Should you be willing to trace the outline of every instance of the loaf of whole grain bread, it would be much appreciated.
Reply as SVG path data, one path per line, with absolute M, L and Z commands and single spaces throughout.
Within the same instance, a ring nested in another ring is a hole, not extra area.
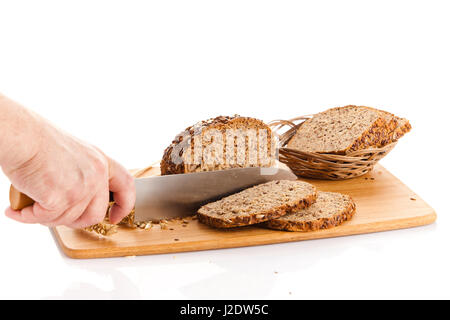
M 409 131 L 411 127 L 406 119 L 402 119 L 388 112 L 368 107 L 350 105 L 348 106 L 329 109 L 315 115 L 301 124 L 293 138 L 288 142 L 287 147 L 293 149 L 310 152 L 322 153 L 347 154 L 353 151 L 370 148 L 381 147 L 394 141 Z
M 279 180 L 261 184 L 203 206 L 198 210 L 197 215 L 199 221 L 213 227 L 222 228 L 227 228 L 251 225 L 280 217 L 294 210 L 298 210 L 310 206 L 315 200 L 317 196 L 316 188 L 311 184 L 301 181 Z
M 187 173 L 245 167 L 268 167 L 274 164 L 276 148 L 271 129 L 263 122 L 257 119 L 235 115 L 231 117 L 221 116 L 196 123 L 186 129 L 175 138 L 169 147 L 165 149 L 161 163 L 161 175 Z

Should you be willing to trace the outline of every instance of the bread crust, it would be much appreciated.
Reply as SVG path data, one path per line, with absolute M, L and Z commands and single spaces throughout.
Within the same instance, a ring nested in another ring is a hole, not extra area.
M 398 118 L 391 113 L 373 108 L 374 107 L 362 106 L 349 105 L 341 108 L 351 108 L 355 107 L 368 109 L 376 111 L 380 114 L 380 117 L 375 121 L 371 127 L 367 130 L 358 138 L 355 141 L 350 147 L 343 151 L 335 153 L 342 154 L 347 154 L 351 152 L 369 148 L 381 147 L 391 142 L 391 133 L 398 125 Z M 336 109 L 340 107 L 334 108 Z
M 312 219 L 309 221 L 286 221 L 285 219 L 281 220 L 270 220 L 261 224 L 263 226 L 272 229 L 285 231 L 300 232 L 317 231 L 315 230 L 327 229 L 338 226 L 352 218 L 356 211 L 356 207 L 355 203 L 351 197 L 349 197 L 350 200 L 348 205 L 345 209 L 338 213 L 334 214 L 330 217 L 316 219 Z
M 350 147 L 345 150 L 340 152 L 335 153 L 342 154 L 347 154 L 351 152 L 369 148 L 370 147 L 379 147 L 388 141 L 390 131 L 388 126 L 383 118 L 378 118 L 370 128 L 366 131 L 357 139 L 355 141 Z
M 399 123 L 402 123 L 394 129 L 391 134 L 390 137 L 391 142 L 395 142 L 396 141 L 411 130 L 413 128 L 412 127 L 410 123 L 407 119 L 399 119 Z
M 300 210 L 308 207 L 316 201 L 317 195 L 317 190 L 315 190 L 314 193 L 309 195 L 292 206 L 286 204 L 276 208 L 274 208 L 265 212 L 259 212 L 254 214 L 243 216 L 238 216 L 228 219 L 214 217 L 204 214 L 197 212 L 197 216 L 199 221 L 207 225 L 217 228 L 229 228 L 245 226 L 261 223 L 269 220 L 278 218 L 295 210 Z
M 160 165 L 161 171 L 161 175 L 179 174 L 199 171 L 199 165 L 190 165 L 183 162 L 177 164 L 172 161 L 172 154 L 180 144 L 185 143 L 189 139 L 193 140 L 194 136 L 200 135 L 204 129 L 216 129 L 221 131 L 227 129 L 232 129 L 234 125 L 245 124 L 249 126 L 249 129 L 252 126 L 266 129 L 268 133 L 268 150 L 269 154 L 273 154 L 271 137 L 272 133 L 270 127 L 260 120 L 248 117 L 242 117 L 238 115 L 232 116 L 221 116 L 199 122 L 187 128 L 177 136 L 165 150 Z M 179 156 L 181 157 L 183 153 L 181 150 Z

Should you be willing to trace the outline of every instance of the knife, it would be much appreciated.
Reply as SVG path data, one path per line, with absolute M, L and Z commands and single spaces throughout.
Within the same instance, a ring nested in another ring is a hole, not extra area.
M 136 194 L 135 213 L 134 222 L 153 221 L 182 217 L 194 214 L 202 205 L 252 186 L 274 180 L 294 180 L 298 179 L 286 166 L 279 164 L 279 167 L 263 168 L 257 167 L 229 169 L 223 170 L 161 176 L 155 176 L 135 179 Z M 10 195 L 11 208 L 19 210 L 26 206 L 31 205 L 34 201 L 11 186 Z
M 255 185 L 273 180 L 295 180 L 298 178 L 287 167 L 267 168 L 252 167 L 250 168 L 241 168 L 183 174 L 179 174 L 163 176 L 157 176 L 135 179 L 135 185 L 137 194 L 135 208 L 135 221 L 151 221 L 186 216 L 194 214 L 200 206 L 241 190 Z

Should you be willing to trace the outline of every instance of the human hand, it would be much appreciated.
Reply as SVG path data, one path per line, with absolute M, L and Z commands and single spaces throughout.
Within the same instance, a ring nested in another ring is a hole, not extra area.
M 83 228 L 101 222 L 106 214 L 109 202 L 109 191 L 113 191 L 115 203 L 110 212 L 110 223 L 117 223 L 133 209 L 135 200 L 134 180 L 125 168 L 105 155 L 98 149 L 71 136 L 59 130 L 43 119 L 34 115 L 27 126 L 34 129 L 35 135 L 28 137 L 29 141 L 22 142 L 29 145 L 31 151 L 26 156 L 18 155 L 14 157 L 9 156 L 9 163 L 2 163 L 2 169 L 17 189 L 35 200 L 35 204 L 18 211 L 8 208 L 5 213 L 10 218 L 23 223 L 39 223 L 51 227 L 59 225 L 63 225 L 74 228 Z M 23 157 L 19 162 L 18 157 Z

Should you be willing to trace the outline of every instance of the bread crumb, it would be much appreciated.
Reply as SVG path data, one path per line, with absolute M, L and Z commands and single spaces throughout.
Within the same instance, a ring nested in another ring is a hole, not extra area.
M 94 232 L 101 236 L 109 236 L 118 232 L 118 228 L 117 225 L 115 225 L 108 223 L 102 223 L 104 222 L 97 224 L 83 229 L 89 232 Z
M 412 197 L 411 196 L 410 200 L 416 201 L 416 198 Z

